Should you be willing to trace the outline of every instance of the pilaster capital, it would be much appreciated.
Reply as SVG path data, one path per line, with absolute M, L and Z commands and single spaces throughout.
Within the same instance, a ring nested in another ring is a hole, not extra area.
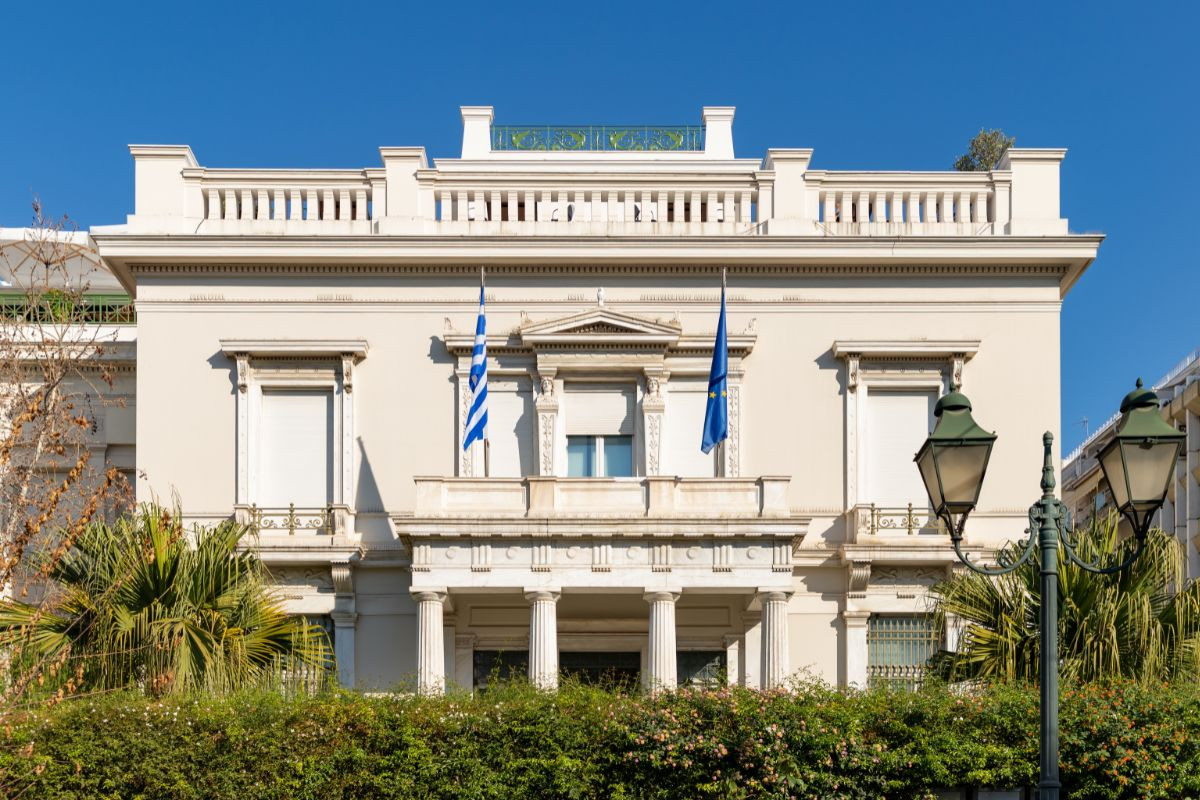
M 855 628 L 859 629 L 866 628 L 871 615 L 869 611 L 845 609 L 841 611 L 840 615 L 846 628 Z
M 358 614 L 353 612 L 337 611 L 333 611 L 330 616 L 335 628 L 354 627 L 358 618 Z

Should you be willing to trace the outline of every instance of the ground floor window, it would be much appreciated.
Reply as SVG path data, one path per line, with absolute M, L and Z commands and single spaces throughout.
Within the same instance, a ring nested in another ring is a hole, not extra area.
M 565 680 L 575 679 L 586 685 L 597 685 L 614 688 L 635 688 L 639 685 L 641 668 L 641 653 L 635 652 L 559 652 L 560 673 Z
M 690 685 L 713 686 L 725 683 L 727 671 L 727 655 L 724 650 L 708 651 L 681 651 L 677 653 L 677 679 L 680 686 Z
M 489 684 L 525 678 L 528 672 L 528 650 L 475 650 L 473 657 L 473 684 L 475 689 L 486 689 Z
M 867 646 L 868 652 L 868 686 L 886 685 L 907 689 L 915 689 L 923 677 L 929 660 L 935 652 L 937 638 L 934 634 L 931 616 L 927 614 L 909 615 L 871 615 L 868 624 Z

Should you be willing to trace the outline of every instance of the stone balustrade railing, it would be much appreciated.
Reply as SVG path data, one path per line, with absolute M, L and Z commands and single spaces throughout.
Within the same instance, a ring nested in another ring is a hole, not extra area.
M 757 221 L 758 185 L 752 178 L 732 187 L 702 188 L 664 185 L 636 188 L 613 186 L 598 188 L 540 188 L 516 185 L 496 188 L 427 187 L 436 195 L 438 229 L 444 233 L 581 234 L 731 234 L 749 232 Z
M 813 214 L 821 232 L 827 235 L 945 235 L 971 236 L 989 235 L 1004 230 L 1009 220 L 1010 176 L 973 172 L 921 173 L 883 173 L 810 171 L 805 176 L 806 189 L 813 199 Z
M 215 233 L 301 233 L 365 234 L 373 232 L 373 192 L 372 179 L 367 170 L 215 170 L 196 167 L 182 170 L 183 182 L 197 194 L 203 221 L 201 231 Z
M 787 502 L 789 478 L 769 476 L 754 478 L 684 478 L 662 476 L 637 479 L 540 477 L 498 478 L 417 477 L 415 515 L 419 517 L 491 517 L 502 516 L 527 517 L 703 517 L 709 519 L 725 517 L 785 517 L 790 514 Z
M 485 236 L 742 235 L 823 237 L 1065 235 L 1068 229 L 1059 209 L 1059 167 L 1065 150 L 1012 149 L 991 172 L 839 172 L 810 169 L 812 150 L 770 150 L 764 161 L 711 157 L 707 154 L 677 153 L 678 161 L 635 161 L 645 153 L 605 153 L 603 162 L 571 161 L 578 153 L 516 153 L 545 160 L 450 159 L 430 168 L 422 147 L 381 148 L 382 168 L 351 170 L 211 169 L 200 167 L 187 146 L 135 146 L 136 200 L 128 230 L 139 233 L 348 235 L 352 234 Z

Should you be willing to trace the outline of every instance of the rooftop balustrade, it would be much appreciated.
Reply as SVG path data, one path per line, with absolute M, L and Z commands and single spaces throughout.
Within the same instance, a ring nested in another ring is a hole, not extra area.
M 1064 150 L 1012 149 L 992 172 L 883 172 L 811 170 L 811 149 L 771 149 L 763 160 L 734 158 L 731 108 L 705 108 L 704 125 L 649 126 L 641 125 L 493 125 L 491 108 L 464 107 L 463 157 L 428 163 L 423 147 L 382 147 L 382 168 L 335 170 L 213 169 L 200 166 L 187 146 L 135 146 L 136 202 L 127 230 L 133 233 L 476 236 L 795 236 L 818 237 L 1066 235 L 1068 222 L 1059 213 L 1059 167 Z

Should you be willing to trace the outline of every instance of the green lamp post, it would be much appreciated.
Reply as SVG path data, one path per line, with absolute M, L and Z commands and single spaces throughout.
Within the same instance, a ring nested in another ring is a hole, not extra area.
M 1139 378 L 1136 389 L 1124 398 L 1117 432 L 1099 455 L 1100 465 L 1111 488 L 1117 509 L 1130 521 L 1138 546 L 1121 565 L 1105 567 L 1079 559 L 1066 532 L 1071 527 L 1067 508 L 1054 495 L 1053 435 L 1047 431 L 1043 437 L 1042 498 L 1029 509 L 1029 536 L 1017 561 L 988 568 L 973 563 L 961 548 L 967 518 L 977 503 L 996 436 L 982 429 L 972 417 L 970 401 L 958 391 L 941 397 L 935 407 L 936 426 L 914 458 L 935 513 L 944 522 L 957 557 L 969 568 L 986 576 L 1014 572 L 1040 548 L 1041 607 L 1040 612 L 1040 800 L 1058 800 L 1060 793 L 1058 746 L 1058 594 L 1057 565 L 1059 542 L 1070 559 L 1088 572 L 1110 574 L 1127 568 L 1141 554 L 1153 515 L 1161 506 L 1185 436 L 1161 418 L 1157 394 L 1144 388 Z

